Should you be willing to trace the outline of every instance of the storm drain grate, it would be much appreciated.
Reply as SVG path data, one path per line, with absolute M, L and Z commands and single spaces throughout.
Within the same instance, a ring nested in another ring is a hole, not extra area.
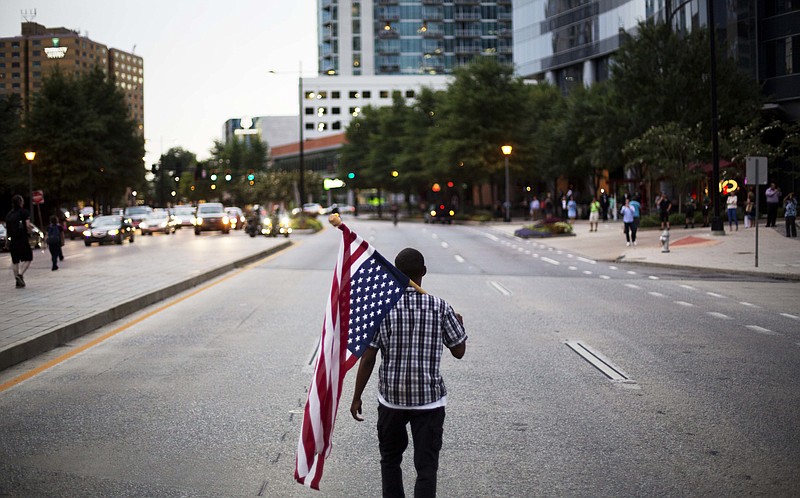
M 635 383 L 623 371 L 609 360 L 605 358 L 598 353 L 594 351 L 586 345 L 579 341 L 565 341 L 565 344 L 605 375 L 609 379 L 616 382 Z

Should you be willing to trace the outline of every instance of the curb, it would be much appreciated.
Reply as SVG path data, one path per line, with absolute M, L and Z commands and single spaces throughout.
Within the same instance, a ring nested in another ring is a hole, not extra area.
M 157 289 L 119 304 L 108 309 L 63 325 L 40 334 L 17 342 L 0 351 L 0 370 L 4 369 L 61 346 L 72 340 L 154 304 L 226 273 L 283 250 L 293 244 L 288 240 L 276 246 L 210 270 L 203 273 L 160 289 Z

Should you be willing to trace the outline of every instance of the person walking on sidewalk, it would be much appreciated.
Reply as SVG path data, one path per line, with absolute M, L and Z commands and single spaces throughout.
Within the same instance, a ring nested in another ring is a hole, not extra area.
M 600 203 L 597 198 L 593 198 L 590 204 L 590 212 L 589 216 L 590 232 L 597 231 L 599 222 L 600 210 Z
M 572 195 L 567 202 L 567 212 L 569 223 L 573 226 L 577 217 L 577 204 Z
M 766 227 L 775 227 L 776 223 L 777 213 L 782 192 L 780 188 L 776 187 L 774 182 L 765 190 L 767 207 L 767 218 Z
M 623 218 L 624 226 L 624 231 L 626 238 L 626 246 L 636 245 L 636 238 L 637 228 L 634 219 L 635 210 L 630 205 L 630 200 L 626 197 L 625 203 L 620 210 Z
M 630 205 L 634 210 L 634 223 L 637 229 L 637 232 L 640 226 L 641 216 L 641 207 L 640 198 L 638 194 L 630 201 Z
M 750 228 L 753 224 L 755 212 L 755 204 L 749 192 L 748 194 L 744 208 L 744 225 L 745 229 Z
M 410 422 L 414 446 L 414 464 L 417 474 L 414 497 L 436 497 L 437 476 L 447 401 L 447 392 L 440 371 L 443 346 L 448 348 L 455 358 L 460 359 L 465 354 L 467 337 L 461 316 L 445 301 L 409 286 L 396 304 L 388 313 L 360 360 L 350 412 L 355 421 L 363 421 L 361 397 L 373 370 L 379 349 L 382 358 L 379 370 L 377 430 L 380 454 L 382 493 L 384 497 L 404 496 L 401 463 L 408 444 L 407 426 Z M 399 252 L 395 260 L 395 266 L 417 284 L 421 284 L 426 271 L 423 255 L 417 249 L 407 248 Z
M 52 263 L 52 271 L 58 270 L 58 262 L 59 260 L 63 261 L 64 257 L 62 251 L 62 247 L 64 240 L 63 226 L 58 223 L 58 217 L 53 214 L 50 218 L 50 224 L 47 229 L 47 243 L 48 249 L 51 255 Z
M 727 199 L 727 216 L 729 224 L 729 231 L 733 231 L 733 224 L 735 223 L 736 227 L 736 231 L 738 231 L 738 218 L 737 211 L 738 201 L 737 197 L 735 193 L 730 193 Z
M 795 197 L 793 191 L 785 197 L 784 203 L 785 213 L 784 213 L 786 232 L 786 237 L 797 237 L 796 217 L 797 213 L 797 200 Z
M 694 198 L 690 195 L 687 200 L 685 215 L 685 229 L 688 229 L 690 224 L 692 229 L 696 228 L 695 227 L 695 216 L 696 204 Z
M 672 206 L 671 202 L 666 193 L 662 192 L 655 200 L 657 206 L 659 210 L 659 215 L 661 223 L 661 230 L 670 230 L 669 214 L 671 210 Z
M 32 230 L 32 226 L 29 213 L 24 207 L 24 201 L 21 195 L 14 195 L 12 198 L 12 208 L 6 217 L 7 238 L 6 243 L 11 253 L 12 267 L 16 282 L 16 287 L 21 288 L 25 287 L 24 274 L 30 266 L 33 256 L 29 241 L 29 234 Z

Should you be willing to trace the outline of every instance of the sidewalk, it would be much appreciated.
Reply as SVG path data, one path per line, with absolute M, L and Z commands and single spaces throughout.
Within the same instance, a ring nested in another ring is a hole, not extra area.
M 713 235 L 708 227 L 697 226 L 693 229 L 684 229 L 682 225 L 671 227 L 668 253 L 662 251 L 660 237 L 663 232 L 659 229 L 640 229 L 637 233 L 637 246 L 627 247 L 621 221 L 600 222 L 598 232 L 590 232 L 588 221 L 579 219 L 574 226 L 574 236 L 568 236 L 534 239 L 545 245 L 559 249 L 567 249 L 590 259 L 684 268 L 713 269 L 718 272 L 756 275 L 800 281 L 800 238 L 786 238 L 782 219 L 775 228 L 758 227 L 758 267 L 755 266 L 756 250 L 756 228 L 745 229 L 741 221 L 738 231 L 729 232 L 725 224 L 725 235 Z M 529 223 L 521 219 L 506 223 L 498 222 L 492 223 L 492 227 L 508 235 Z
M 146 247 L 140 242 L 129 245 L 94 247 L 91 254 L 71 252 L 71 246 L 82 245 L 79 241 L 66 243 L 64 250 L 66 258 L 59 271 L 50 273 L 50 253 L 35 250 L 33 263 L 25 275 L 28 288 L 15 289 L 9 253 L 0 253 L 0 302 L 4 303 L 0 322 L 0 370 L 55 348 L 71 340 L 169 297 L 289 246 L 290 240 L 259 237 L 255 239 L 232 234 L 225 238 L 199 237 L 189 245 L 171 245 L 169 249 Z M 125 258 L 114 257 L 114 251 L 126 250 Z

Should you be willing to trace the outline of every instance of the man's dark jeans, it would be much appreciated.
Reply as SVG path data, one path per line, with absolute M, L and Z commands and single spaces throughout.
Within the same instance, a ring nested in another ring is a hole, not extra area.
M 436 496 L 437 478 L 439 454 L 442 446 L 443 427 L 445 416 L 445 407 L 429 410 L 401 410 L 389 408 L 379 404 L 377 425 L 381 460 L 381 469 L 383 497 L 405 497 L 404 492 L 401 465 L 403 454 L 408 444 L 408 435 L 406 427 L 410 421 L 414 447 L 414 463 L 417 474 L 414 496 L 418 498 Z

